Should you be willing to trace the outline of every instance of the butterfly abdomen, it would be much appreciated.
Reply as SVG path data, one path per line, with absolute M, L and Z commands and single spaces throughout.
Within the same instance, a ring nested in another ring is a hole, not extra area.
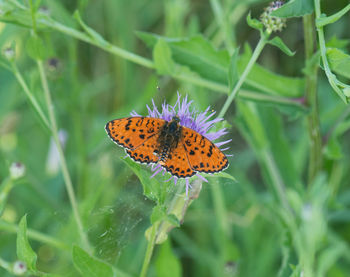
M 171 122 L 167 122 L 162 126 L 159 137 L 158 138 L 158 146 L 155 152 L 159 157 L 159 162 L 163 162 L 167 159 L 170 158 L 171 154 L 170 153 L 177 147 L 182 135 L 182 128 L 179 124 L 179 122 L 178 118 L 174 118 Z

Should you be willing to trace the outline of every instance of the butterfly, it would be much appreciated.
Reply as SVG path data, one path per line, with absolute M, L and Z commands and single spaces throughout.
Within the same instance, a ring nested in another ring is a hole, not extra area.
M 134 161 L 147 164 L 158 163 L 167 171 L 174 176 L 181 178 L 191 177 L 198 172 L 211 173 L 220 172 L 228 167 L 228 160 L 224 153 L 207 138 L 195 131 L 187 127 L 180 125 L 180 117 L 174 116 L 170 122 L 160 118 L 144 117 L 130 117 L 112 120 L 107 123 L 105 128 L 110 138 L 116 143 L 124 148 L 126 152 Z

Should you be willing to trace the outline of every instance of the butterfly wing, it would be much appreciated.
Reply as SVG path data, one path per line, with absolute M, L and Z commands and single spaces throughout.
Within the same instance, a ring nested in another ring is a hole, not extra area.
M 134 149 L 126 149 L 126 152 L 134 161 L 147 164 L 154 163 L 158 162 L 159 157 L 153 154 L 157 144 L 157 140 L 158 136 L 154 135 L 139 146 Z
M 105 128 L 109 136 L 114 142 L 123 147 L 127 149 L 133 150 L 144 144 L 148 140 L 154 136 L 159 133 L 161 127 L 165 124 L 165 120 L 157 118 L 145 117 L 127 117 L 129 118 L 116 119 L 111 121 L 106 124 Z
M 191 168 L 185 149 L 182 143 L 180 142 L 179 142 L 177 147 L 171 152 L 165 161 L 161 161 L 160 164 L 170 173 L 174 176 L 178 177 L 179 178 L 184 178 L 193 176 L 196 172 Z
M 195 171 L 207 173 L 213 173 L 222 171 L 228 167 L 228 160 L 224 153 L 216 146 L 209 140 L 200 134 L 189 128 L 183 126 L 183 135 L 181 141 L 186 152 L 190 166 Z

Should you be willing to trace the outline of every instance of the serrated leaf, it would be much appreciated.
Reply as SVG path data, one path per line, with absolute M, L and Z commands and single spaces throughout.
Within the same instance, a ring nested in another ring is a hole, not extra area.
M 166 41 L 162 39 L 159 39 L 156 44 L 153 50 L 153 58 L 155 67 L 158 74 L 169 75 L 171 75 L 175 73 L 175 64 L 172 58 L 171 50 Z
M 31 36 L 30 36 L 26 43 L 26 50 L 28 54 L 32 59 L 37 60 L 43 60 L 47 57 L 46 48 L 43 41 L 39 36 L 33 35 Z
M 256 29 L 260 31 L 262 31 L 264 26 L 262 22 L 256 19 L 251 18 L 251 16 L 250 12 L 249 12 L 246 18 L 247 24 L 252 28 Z
M 74 265 L 79 272 L 80 272 L 82 276 L 87 277 L 110 277 L 114 276 L 113 269 L 111 266 L 104 262 L 92 256 L 86 252 L 81 248 L 77 246 L 73 246 L 72 257 L 73 255 L 73 261 Z
M 232 91 L 237 82 L 239 78 L 238 70 L 237 66 L 239 49 L 238 47 L 233 53 L 231 57 L 230 62 L 228 73 L 228 78 L 229 90 Z
M 25 262 L 28 268 L 32 270 L 36 270 L 36 267 L 37 255 L 33 250 L 30 245 L 27 236 L 27 224 L 26 215 L 24 215 L 21 220 L 18 226 L 17 237 L 16 245 L 17 251 L 17 255 L 18 259 Z
M 314 10 L 314 7 L 313 0 L 291 0 L 283 5 L 278 9 L 272 12 L 271 15 L 273 16 L 286 18 L 293 17 L 298 17 L 303 16 L 307 14 L 311 14 Z
M 316 22 L 316 26 L 319 28 L 324 26 L 335 22 L 338 20 L 350 10 L 350 4 L 348 4 L 348 5 L 338 12 L 333 15 L 329 16 L 323 16 L 317 19 Z
M 294 52 L 288 48 L 288 46 L 284 43 L 280 37 L 277 36 L 272 39 L 267 41 L 267 43 L 271 44 L 271 45 L 275 46 L 281 50 L 283 52 L 289 56 L 294 56 L 295 52 Z
M 327 48 L 327 53 L 326 51 L 328 61 L 332 70 L 333 71 L 345 77 L 350 78 L 350 55 L 349 55 L 345 53 L 341 50 L 336 48 Z

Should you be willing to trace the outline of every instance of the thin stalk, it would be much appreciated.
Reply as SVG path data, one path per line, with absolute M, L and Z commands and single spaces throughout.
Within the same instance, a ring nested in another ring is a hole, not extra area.
M 252 55 L 252 56 L 235 86 L 223 106 L 218 116 L 218 117 L 223 118 L 228 109 L 232 102 L 238 94 L 239 91 L 245 80 L 252 68 L 259 56 L 265 45 L 267 40 L 266 36 L 262 35 Z
M 308 125 L 308 130 L 310 142 L 310 152 L 308 174 L 308 184 L 311 184 L 314 179 L 320 171 L 322 167 L 322 140 L 320 131 L 319 114 L 318 108 L 317 89 L 317 77 L 318 65 L 314 65 L 310 71 L 305 77 L 305 91 L 306 105 L 310 108 L 310 112 L 307 117 Z M 313 15 L 305 15 L 303 18 L 306 61 L 309 61 L 313 56 L 315 52 L 316 45 L 315 36 L 315 28 L 314 19 Z
M 37 63 L 44 92 L 45 96 L 46 104 L 48 109 L 49 117 L 51 123 L 51 127 L 52 135 L 56 145 L 59 154 L 61 167 L 66 187 L 69 199 L 72 207 L 73 213 L 78 229 L 79 234 L 83 244 L 87 251 L 91 252 L 91 248 L 88 241 L 87 237 L 84 231 L 77 204 L 72 183 L 65 158 L 62 147 L 59 140 L 57 124 L 54 112 L 54 108 L 51 97 L 46 75 L 43 65 L 42 61 L 38 60 L 37 59 Z
M 161 222 L 157 222 L 152 225 L 151 234 L 149 239 L 145 256 L 141 271 L 140 276 L 141 277 L 145 277 L 149 266 L 156 240 L 158 230 L 160 223 Z
M 269 149 L 262 149 L 261 152 L 262 158 L 271 178 L 272 182 L 272 184 L 276 192 L 281 203 L 287 212 L 291 212 L 291 208 L 286 197 L 285 186 L 284 182 L 273 157 L 273 155 Z
M 39 19 L 38 22 L 43 25 L 75 38 L 93 45 L 106 51 L 142 66 L 149 68 L 154 69 L 154 65 L 153 61 L 140 56 L 115 46 L 108 42 L 104 44 L 99 43 L 89 36 L 83 33 L 53 20 Z M 195 76 L 191 76 L 183 74 L 176 74 L 171 77 L 178 80 L 187 82 L 192 84 L 219 92 L 228 93 L 228 86 L 220 83 L 215 82 Z M 248 92 L 240 90 L 240 94 L 246 99 L 261 101 L 272 101 L 276 103 L 288 103 L 295 102 L 292 98 L 280 97 L 268 95 L 260 93 Z M 232 101 L 235 96 L 233 96 L 231 102 Z M 296 103 L 296 105 L 302 105 Z
M 40 118 L 48 129 L 50 130 L 51 128 L 48 120 L 46 116 L 38 103 L 38 102 L 28 87 L 25 81 L 17 67 L 15 63 L 13 61 L 12 66 L 12 70 L 17 80 L 21 86 L 26 95 L 33 106 L 35 110 L 38 114 Z
M 27 232 L 28 237 L 32 239 L 36 240 L 45 244 L 48 244 L 54 247 L 59 248 L 65 250 L 70 250 L 70 246 L 66 244 L 65 243 L 47 235 L 34 230 L 28 229 Z M 10 223 L 0 219 L 0 230 L 1 230 L 13 233 L 17 233 L 19 228 L 16 224 Z
M 159 221 L 155 223 L 152 226 L 150 237 L 148 241 L 147 248 L 144 259 L 140 275 L 140 277 L 145 277 L 150 263 L 151 258 L 153 254 L 154 247 L 156 243 L 158 237 L 159 231 L 161 231 L 164 221 Z M 167 213 L 172 214 L 174 209 L 176 209 L 178 201 L 183 197 L 181 193 L 181 191 L 183 191 L 184 186 L 184 182 L 180 182 L 180 183 L 172 201 L 169 204 Z M 188 207 L 190 199 L 188 199 L 185 203 L 186 208 Z
M 13 273 L 13 269 L 12 268 L 11 263 L 10 263 L 6 261 L 1 258 L 0 259 L 0 267 L 4 268 L 6 270 L 11 273 Z

